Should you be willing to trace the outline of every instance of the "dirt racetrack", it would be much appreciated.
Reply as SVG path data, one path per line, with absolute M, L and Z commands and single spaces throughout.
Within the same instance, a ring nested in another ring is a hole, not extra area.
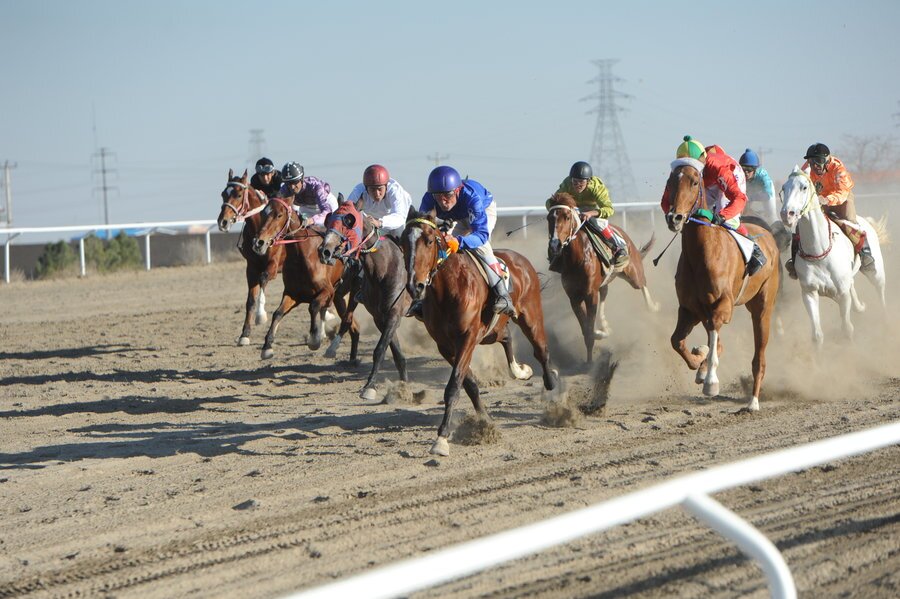
M 823 300 L 826 351 L 813 356 L 807 319 L 794 282 L 789 280 L 783 313 L 786 334 L 772 337 L 759 414 L 737 413 L 746 400 L 740 378 L 749 374 L 752 335 L 744 308 L 723 333 L 722 396 L 705 399 L 668 342 L 675 321 L 673 275 L 677 243 L 656 270 L 646 260 L 653 296 L 664 305 L 658 314 L 647 313 L 638 293 L 614 281 L 607 312 L 614 334 L 597 346 L 620 365 L 612 378 L 606 411 L 558 428 L 544 423 L 539 377 L 523 383 L 507 378 L 499 348 L 478 349 L 476 371 L 500 437 L 496 443 L 465 445 L 451 439 L 451 456 L 437 459 L 427 454 L 443 409 L 438 403 L 450 371 L 419 324 L 405 321 L 401 335 L 410 361 L 412 391 L 425 391 L 422 403 L 372 403 L 357 398 L 377 338 L 366 316 L 359 367 L 327 359 L 303 346 L 307 319 L 305 308 L 288 315 L 279 331 L 273 361 L 261 362 L 259 353 L 265 326 L 255 327 L 251 347 L 236 346 L 245 295 L 242 264 L 235 262 L 44 282 L 22 282 L 0 286 L 0 597 L 276 597 L 428 551 L 593 504 L 683 473 L 900 419 L 898 252 L 888 249 L 888 310 L 883 315 L 866 280 L 858 285 L 869 310 L 853 316 L 857 334 L 853 346 L 840 337 L 835 304 Z M 782 549 L 802 597 L 898 597 L 900 591 L 900 453 L 897 446 L 716 495 L 716 499 L 748 518 Z M 425 597 L 764 597 L 768 591 L 759 567 L 680 509 L 669 511 L 414 595 Z M 593 384 L 572 314 L 556 280 L 550 280 L 544 296 L 547 326 L 553 330 L 552 358 L 574 398 Z M 531 237 L 514 243 L 546 271 L 544 231 L 541 225 Z M 282 285 L 270 285 L 268 311 L 276 307 Z M 660 229 L 652 258 L 670 238 Z M 530 351 L 520 339 L 517 354 L 530 363 Z M 649 236 L 637 226 L 632 236 L 639 245 Z M 473 410 L 462 397 L 458 417 Z M 392 383 L 379 384 L 379 402 Z M 383 373 L 397 380 L 390 361 Z M 348 358 L 346 340 L 338 358 Z

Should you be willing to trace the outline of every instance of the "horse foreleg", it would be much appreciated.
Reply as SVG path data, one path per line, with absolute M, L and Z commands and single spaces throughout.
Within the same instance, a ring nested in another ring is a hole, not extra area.
M 325 353 L 325 357 L 332 358 L 336 357 L 338 348 L 345 334 L 351 330 L 351 354 L 350 358 L 351 362 L 356 362 L 356 345 L 358 342 L 358 330 L 357 328 L 356 343 L 353 342 L 353 314 L 350 308 L 355 307 L 356 301 L 351 298 L 349 307 L 344 297 L 338 291 L 333 298 L 333 302 L 340 319 L 340 325 L 337 332 L 331 341 Z M 324 324 L 325 313 L 323 313 L 323 326 Z
M 595 338 L 593 328 L 593 320 L 588 320 L 585 306 L 588 300 L 582 298 L 576 298 L 570 297 L 569 300 L 572 309 L 580 326 L 586 351 L 586 362 L 592 363 L 592 355 Z
M 459 395 L 460 388 L 467 376 L 470 376 L 469 368 L 477 339 L 475 331 L 471 331 L 468 337 L 463 340 L 462 345 L 457 351 L 448 383 L 445 388 L 444 397 L 444 415 L 438 430 L 438 436 L 429 453 L 445 456 L 449 456 L 449 447 L 448 438 L 452 412 Z M 476 410 L 483 416 L 485 412 L 473 380 L 472 381 L 476 394 L 472 400 Z M 471 396 L 468 386 L 465 391 Z M 447 357 L 443 349 L 441 353 Z
M 529 380 L 533 375 L 533 370 L 526 364 L 521 365 L 516 361 L 512 337 L 507 327 L 499 341 L 504 351 L 510 373 L 516 380 Z
M 259 278 L 259 286 L 260 290 L 256 306 L 255 317 L 255 324 L 259 325 L 264 324 L 267 320 L 267 316 L 265 307 L 266 301 L 265 290 L 268 283 L 277 273 L 277 266 L 271 264 L 267 266 L 267 270 L 262 273 Z
M 692 313 L 683 307 L 679 307 L 678 314 L 677 323 L 670 340 L 673 348 L 683 359 L 691 370 L 698 370 L 706 359 L 708 351 L 708 347 L 704 347 L 688 349 L 686 343 L 686 339 L 695 326 L 699 323 L 699 319 L 695 318 Z M 706 375 L 704 370 L 702 379 L 699 370 L 697 383 L 702 382 Z
M 360 392 L 360 397 L 370 401 L 374 400 L 377 396 L 375 382 L 389 345 L 401 380 L 407 381 L 406 361 L 400 349 L 399 341 L 395 339 L 396 331 L 399 326 L 401 315 L 397 311 L 389 316 L 387 323 L 376 322 L 380 329 L 381 335 L 373 353 L 373 365 L 366 383 Z
M 802 292 L 802 299 L 810 319 L 812 327 L 812 338 L 817 350 L 821 350 L 823 345 L 824 337 L 821 327 L 819 309 L 819 296 L 816 290 L 808 290 L 804 289 Z
M 758 411 L 761 386 L 766 370 L 766 360 L 765 353 L 769 336 L 770 324 L 774 309 L 774 298 L 770 301 L 764 297 L 754 298 L 753 302 L 748 302 L 748 308 L 751 312 L 754 336 L 754 356 L 752 362 L 752 369 L 754 380 L 752 396 L 747 407 L 749 411 Z
M 842 331 L 849 341 L 853 341 L 854 332 L 854 328 L 850 319 L 850 315 L 853 302 L 852 298 L 855 293 L 855 289 L 851 284 L 851 288 L 849 292 L 837 297 L 842 321 Z
M 241 334 L 238 340 L 238 346 L 244 346 L 249 345 L 250 341 L 251 323 L 253 311 L 257 303 L 257 296 L 261 294 L 261 289 L 259 283 L 250 282 L 248 276 L 248 293 L 245 305 L 245 319 L 243 325 Z
M 310 323 L 310 327 L 307 345 L 310 350 L 315 351 L 320 348 L 324 335 L 324 315 L 327 308 L 327 304 L 317 297 L 309 304 Z
M 851 303 L 853 311 L 860 313 L 864 312 L 866 308 L 865 303 L 860 300 L 856 291 L 855 284 L 851 283 L 849 294 L 851 299 Z
M 282 318 L 288 314 L 298 303 L 290 296 L 286 294 L 282 296 L 282 300 L 279 306 L 273 314 L 272 321 L 266 335 L 261 355 L 261 359 L 269 359 L 273 357 L 274 353 L 272 348 L 276 332 Z

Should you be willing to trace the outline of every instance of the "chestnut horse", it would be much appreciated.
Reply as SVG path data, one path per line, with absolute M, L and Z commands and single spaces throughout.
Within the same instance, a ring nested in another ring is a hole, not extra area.
M 579 211 L 574 198 L 568 193 L 558 192 L 549 199 L 551 204 L 547 217 L 549 230 L 548 259 L 561 267 L 561 282 L 580 325 L 587 354 L 587 362 L 591 363 L 594 341 L 609 336 L 609 328 L 604 308 L 610 282 L 620 276 L 634 288 L 641 291 L 647 308 L 652 312 L 659 311 L 659 305 L 651 298 L 647 285 L 642 260 L 654 243 L 654 236 L 639 251 L 630 237 L 620 228 L 610 225 L 626 243 L 630 260 L 623 270 L 612 269 L 603 263 L 592 246 L 584 227 L 586 222 Z M 598 308 L 598 295 L 599 304 L 600 330 L 594 329 Z
M 404 265 L 402 252 L 398 244 L 386 237 L 373 227 L 369 220 L 362 217 L 351 202 L 344 202 L 326 220 L 327 231 L 319 250 L 319 256 L 324 264 L 334 264 L 335 260 L 358 259 L 366 281 L 362 292 L 363 304 L 371 315 L 381 335 L 374 350 L 372 370 L 358 396 L 369 401 L 376 399 L 377 395 L 375 380 L 389 345 L 401 381 L 408 381 L 406 359 L 402 352 L 396 332 L 410 304 L 410 297 L 406 290 L 406 269 Z M 362 239 L 354 242 L 349 234 L 350 230 L 362 224 Z M 352 309 L 355 305 L 355 294 L 351 294 L 350 305 Z
M 682 236 L 682 250 L 675 276 L 677 297 L 679 302 L 677 323 L 670 343 L 692 370 L 697 370 L 696 383 L 702 382 L 704 395 L 715 396 L 720 391 L 717 370 L 723 348 L 719 334 L 720 328 L 731 321 L 734 307 L 744 304 L 750 313 L 754 332 L 753 383 L 752 397 L 747 408 L 751 411 L 759 410 L 759 395 L 766 367 L 765 353 L 772 315 L 779 286 L 778 251 L 774 237 L 762 227 L 752 224 L 745 225 L 750 235 L 759 246 L 766 258 L 766 263 L 752 276 L 745 276 L 745 261 L 737 244 L 724 228 L 712 225 L 698 216 L 698 209 L 709 215 L 702 175 L 694 165 L 676 163 L 666 184 L 671 203 L 666 219 L 669 229 Z M 688 350 L 685 340 L 697 323 L 702 323 L 708 334 L 708 346 Z
M 532 371 L 527 365 L 520 366 L 514 359 L 511 335 L 507 328 L 508 316 L 493 314 L 489 300 L 490 292 L 474 261 L 478 259 L 467 252 L 450 254 L 439 227 L 448 225 L 431 213 L 420 213 L 410 208 L 407 225 L 402 235 L 401 244 L 408 270 L 408 290 L 414 298 L 423 300 L 423 320 L 440 353 L 452 366 L 451 375 L 444 393 L 444 415 L 430 453 L 449 456 L 448 436 L 451 415 L 462 385 L 479 416 L 486 419 L 490 418 L 481 402 L 478 385 L 470 367 L 476 345 L 499 342 L 503 346 L 511 373 L 518 379 L 530 378 Z M 505 262 L 511 275 L 512 283 L 510 293 L 517 315 L 513 318 L 533 347 L 535 356 L 542 366 L 544 389 L 553 392 L 559 385 L 558 375 L 550 366 L 541 300 L 540 280 L 532 264 L 521 254 L 508 250 L 495 250 L 494 254 Z
M 351 336 L 350 361 L 356 363 L 359 337 L 359 327 L 347 305 L 344 297 L 349 290 L 349 282 L 342 280 L 344 265 L 340 262 L 330 266 L 322 265 L 317 254 L 324 232 L 321 227 L 305 226 L 288 201 L 274 196 L 265 211 L 263 223 L 252 243 L 252 249 L 261 256 L 272 246 L 285 245 L 286 253 L 282 275 L 284 287 L 281 303 L 274 313 L 262 351 L 262 359 L 270 359 L 274 354 L 272 347 L 279 322 L 299 303 L 309 303 L 310 333 L 307 342 L 309 349 L 316 350 L 320 347 L 324 333 L 324 321 L 327 308 L 334 303 L 341 321 L 341 329 L 349 328 Z M 333 356 L 337 346 L 333 342 L 328 354 Z M 335 337 L 338 344 L 341 337 Z
M 251 329 L 251 315 L 255 312 L 255 323 L 261 324 L 267 321 L 265 307 L 265 288 L 268 282 L 281 272 L 285 256 L 284 246 L 275 246 L 261 256 L 251 249 L 252 243 L 259 229 L 262 219 L 261 213 L 268 203 L 268 199 L 265 194 L 249 185 L 247 171 L 240 177 L 236 177 L 230 168 L 225 190 L 221 193 L 223 203 L 217 220 L 219 230 L 225 232 L 236 222 L 244 222 L 238 248 L 246 263 L 245 275 L 248 287 L 245 318 L 238 345 L 242 346 L 249 345 L 249 337 Z

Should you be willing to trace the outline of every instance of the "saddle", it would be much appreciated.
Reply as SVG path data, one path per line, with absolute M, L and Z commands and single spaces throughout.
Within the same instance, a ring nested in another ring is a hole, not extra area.
M 490 289 L 490 279 L 487 270 L 487 265 L 473 252 L 463 250 L 461 253 L 468 255 L 475 265 L 476 269 Z M 512 292 L 513 287 L 512 286 L 513 280 L 510 272 L 504 261 L 499 257 L 495 255 L 501 267 L 501 278 L 506 285 L 509 292 Z
M 608 270 L 621 271 L 628 266 L 630 259 L 630 255 L 620 267 L 616 267 L 613 261 L 613 252 L 605 242 L 589 227 L 585 226 L 583 229 L 587 234 L 591 244 L 599 259 Z M 610 231 L 625 245 L 615 230 L 610 227 Z
M 866 241 L 866 232 L 855 223 L 841 218 L 827 210 L 824 210 L 826 217 L 834 223 L 849 239 L 853 246 L 855 253 L 859 253 Z

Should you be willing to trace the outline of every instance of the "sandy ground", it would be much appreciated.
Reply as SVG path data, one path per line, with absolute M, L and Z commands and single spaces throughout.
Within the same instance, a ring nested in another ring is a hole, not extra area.
M 450 371 L 419 324 L 405 321 L 401 336 L 411 365 L 411 391 L 425 392 L 421 403 L 379 403 L 397 376 L 388 362 L 377 403 L 357 399 L 377 339 L 371 321 L 363 317 L 362 365 L 350 366 L 346 341 L 336 363 L 304 347 L 307 313 L 298 309 L 282 323 L 272 361 L 259 360 L 264 326 L 254 328 L 251 347 L 236 347 L 244 298 L 242 265 L 238 262 L 45 282 L 22 282 L 0 287 L 0 597 L 275 597 L 472 538 L 557 515 L 681 474 L 796 444 L 875 426 L 900 418 L 897 329 L 899 260 L 889 248 L 888 313 L 882 313 L 867 282 L 859 284 L 870 310 L 854 316 L 858 336 L 852 346 L 840 337 L 835 304 L 823 302 L 826 346 L 822 356 L 811 353 L 809 326 L 793 281 L 782 308 L 786 334 L 772 338 L 759 414 L 737 413 L 746 400 L 741 382 L 749 373 L 752 345 L 749 321 L 743 308 L 724 332 L 720 397 L 704 398 L 668 342 L 675 319 L 672 268 L 679 249 L 674 245 L 656 270 L 648 263 L 651 291 L 664 308 L 656 315 L 646 311 L 638 293 L 614 281 L 607 312 L 614 334 L 597 346 L 598 359 L 618 361 L 605 411 L 561 427 L 545 424 L 540 381 L 510 381 L 499 348 L 479 348 L 476 370 L 500 439 L 472 446 L 451 438 L 451 457 L 437 459 L 428 454 L 443 409 L 438 403 Z M 717 499 L 746 517 L 776 543 L 791 567 L 801 596 L 897 597 L 900 591 L 900 451 L 895 447 L 715 495 Z M 767 596 L 765 579 L 755 564 L 681 510 L 672 510 L 415 595 L 426 597 L 702 597 Z M 573 398 L 594 385 L 570 309 L 553 277 L 543 295 L 554 360 Z M 512 242 L 546 271 L 544 225 L 536 225 L 530 237 Z M 269 287 L 270 313 L 280 297 L 280 280 Z M 632 235 L 640 245 L 650 234 L 635 223 Z M 670 237 L 660 229 L 654 257 Z M 518 354 L 527 362 L 531 352 L 519 338 Z M 473 410 L 463 397 L 458 418 Z

